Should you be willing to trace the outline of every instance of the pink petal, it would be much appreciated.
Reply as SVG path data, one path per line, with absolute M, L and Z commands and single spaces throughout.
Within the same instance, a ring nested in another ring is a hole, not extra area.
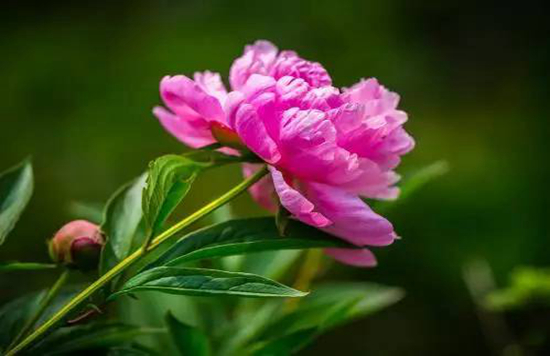
M 303 79 L 313 87 L 322 87 L 331 85 L 332 81 L 328 73 L 320 63 L 315 62 L 311 62 L 299 57 L 294 51 L 284 51 L 281 52 L 270 70 L 270 74 L 276 79 L 286 76 L 290 76 Z
M 277 55 L 278 49 L 270 42 L 260 40 L 251 45 L 246 46 L 243 55 L 234 61 L 231 67 L 229 79 L 233 90 L 239 90 L 247 81 L 252 74 L 258 74 L 267 75 Z
M 208 71 L 203 72 L 196 72 L 194 75 L 194 79 L 197 84 L 208 94 L 217 98 L 219 102 L 223 105 L 224 102 L 227 95 L 227 91 L 223 83 L 219 74 Z
M 267 132 L 266 128 L 259 117 L 255 107 L 249 104 L 242 104 L 239 107 L 235 115 L 235 127 L 236 131 L 248 148 L 257 154 L 267 162 L 273 164 L 279 161 L 281 156 L 276 144 L 270 137 Z
M 376 259 L 373 253 L 369 250 L 364 248 L 362 249 L 345 249 L 331 248 L 329 249 L 325 249 L 326 254 L 332 257 L 340 262 L 350 265 L 358 267 L 375 267 L 377 263 Z
M 298 191 L 290 186 L 285 180 L 282 173 L 274 167 L 269 166 L 275 189 L 279 197 L 281 205 L 283 205 L 294 217 L 307 224 L 317 227 L 325 227 L 330 225 L 331 221 L 322 214 L 316 211 L 316 206 L 306 198 Z
M 399 180 L 401 177 L 392 171 L 386 171 L 381 168 L 380 165 L 366 158 L 358 158 L 359 166 L 358 170 L 362 173 L 353 180 L 340 185 L 340 187 L 354 193 L 368 198 L 375 199 L 393 200 L 397 198 L 399 194 L 399 189 L 394 186 Z
M 193 148 L 200 148 L 212 144 L 216 142 L 210 131 L 209 124 L 205 121 L 198 121 L 190 122 L 185 119 L 175 115 L 161 107 L 155 107 L 153 110 L 153 114 L 158 118 L 162 125 L 166 130 L 180 141 Z
M 277 203 L 275 197 L 275 190 L 273 184 L 272 178 L 268 175 L 249 188 L 249 192 L 254 200 L 261 206 L 265 209 L 271 212 L 276 212 L 277 208 Z M 244 163 L 243 166 L 243 172 L 244 176 L 248 178 L 261 168 L 261 164 L 254 164 Z
M 287 110 L 283 113 L 278 145 L 284 157 L 281 166 L 303 181 L 316 181 L 334 185 L 339 185 L 356 179 L 361 172 L 357 170 L 358 166 L 357 156 L 338 146 L 336 142 L 337 133 L 332 123 L 324 112 L 317 110 L 300 110 L 295 108 Z
M 391 244 L 396 237 L 391 223 L 387 220 L 370 209 L 358 196 L 343 189 L 322 184 L 316 183 L 304 183 L 305 196 L 315 205 L 316 209 L 334 224 L 323 229 L 353 244 L 360 246 L 370 245 L 373 246 L 383 246 Z
M 171 77 L 168 76 L 163 78 L 160 85 L 161 95 L 167 106 L 177 115 L 184 119 L 191 121 L 203 120 L 210 121 L 217 121 L 224 122 L 224 113 L 220 103 L 217 98 L 206 93 L 201 86 L 190 79 L 182 75 Z

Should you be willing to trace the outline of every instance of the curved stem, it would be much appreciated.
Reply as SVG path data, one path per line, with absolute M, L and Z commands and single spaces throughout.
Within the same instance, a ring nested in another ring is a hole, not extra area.
M 151 241 L 147 249 L 139 248 L 133 253 L 120 262 L 110 270 L 73 298 L 48 320 L 16 346 L 5 354 L 5 356 L 12 356 L 20 352 L 37 340 L 70 312 L 87 299 L 94 293 L 135 262 L 181 230 L 187 227 L 201 218 L 207 215 L 235 198 L 267 174 L 267 166 L 264 167 L 217 199 L 211 202 L 166 230 Z
M 60 275 L 52 287 L 48 291 L 44 297 L 43 297 L 38 306 L 37 309 L 32 317 L 28 319 L 18 334 L 11 343 L 8 348 L 8 349 L 12 347 L 18 343 L 33 327 L 43 314 L 47 308 L 54 299 L 58 294 L 61 288 L 67 280 L 69 275 L 69 270 L 65 269 Z

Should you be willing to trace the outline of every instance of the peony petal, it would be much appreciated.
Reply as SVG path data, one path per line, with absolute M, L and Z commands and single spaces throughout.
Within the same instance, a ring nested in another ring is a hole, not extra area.
M 167 106 L 178 116 L 189 121 L 203 120 L 210 121 L 219 121 L 224 123 L 224 114 L 220 102 L 217 98 L 206 93 L 201 86 L 190 79 L 182 75 L 171 77 L 168 76 L 163 78 L 160 85 L 161 95 Z
M 364 248 L 362 249 L 345 249 L 331 248 L 329 249 L 325 249 L 326 254 L 332 257 L 340 262 L 350 265 L 358 267 L 375 267 L 377 263 L 376 259 L 373 253 L 369 250 Z
M 198 72 L 194 73 L 194 79 L 197 84 L 208 94 L 218 99 L 222 106 L 224 103 L 227 96 L 227 91 L 222 81 L 219 73 L 215 73 L 208 71 L 203 72 Z
M 399 189 L 394 186 L 399 180 L 401 177 L 392 171 L 386 171 L 382 169 L 380 165 L 368 159 L 363 158 L 359 158 L 359 170 L 361 174 L 351 181 L 344 183 L 340 187 L 354 193 L 368 198 L 375 199 L 393 200 L 397 198 L 399 194 Z
M 317 110 L 300 110 L 294 108 L 288 110 L 283 113 L 278 145 L 283 156 L 283 161 L 281 165 L 293 175 L 304 181 L 315 181 L 335 185 L 340 185 L 355 179 L 362 173 L 357 170 L 358 166 L 357 156 L 338 146 L 336 142 L 337 133 L 332 123 L 324 112 Z
M 180 141 L 193 148 L 200 148 L 212 144 L 216 142 L 210 131 L 209 124 L 205 121 L 196 121 L 190 122 L 182 118 L 175 115 L 162 107 L 155 107 L 153 110 L 153 114 L 158 118 L 162 125 L 166 130 Z
M 254 200 L 261 206 L 265 209 L 269 211 L 274 213 L 277 209 L 277 205 L 275 191 L 273 184 L 272 178 L 268 175 L 249 188 L 249 192 Z M 260 169 L 263 166 L 259 164 L 254 164 L 244 163 L 243 166 L 243 173 L 246 178 L 250 177 L 252 175 Z
M 275 164 L 280 160 L 281 156 L 276 144 L 270 137 L 267 132 L 266 128 L 259 117 L 255 107 L 249 104 L 243 104 L 239 106 L 235 115 L 235 129 L 236 131 L 248 148 L 257 154 L 268 163 Z
M 303 79 L 314 88 L 322 87 L 331 85 L 332 81 L 328 73 L 320 63 L 309 61 L 299 57 L 294 51 L 282 51 L 278 56 L 275 62 L 270 69 L 269 74 L 273 76 L 276 80 L 285 76 L 290 76 Z
M 364 202 L 356 195 L 343 189 L 322 184 L 316 183 L 304 183 L 305 196 L 315 205 L 316 209 L 334 224 L 323 229 L 349 242 L 359 246 L 371 245 L 372 246 L 385 246 L 391 244 L 396 237 L 391 223 L 381 216 L 377 214 Z
M 274 167 L 269 167 L 275 189 L 279 197 L 281 205 L 285 207 L 294 217 L 307 224 L 317 227 L 325 227 L 330 225 L 331 221 L 322 214 L 314 210 L 317 208 L 313 204 L 298 191 L 290 186 L 286 181 L 281 172 Z
M 260 40 L 251 45 L 246 46 L 243 55 L 234 61 L 231 67 L 229 79 L 233 90 L 239 90 L 247 81 L 252 74 L 258 74 L 267 75 L 271 67 L 277 56 L 278 50 L 273 44 L 267 41 Z

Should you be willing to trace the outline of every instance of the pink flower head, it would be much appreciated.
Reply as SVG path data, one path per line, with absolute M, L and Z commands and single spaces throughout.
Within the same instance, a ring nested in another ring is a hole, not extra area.
M 397 238 L 391 223 L 373 211 L 361 198 L 395 199 L 399 192 L 395 185 L 399 177 L 394 171 L 402 156 L 414 147 L 414 141 L 403 128 L 408 114 L 397 109 L 399 96 L 380 85 L 376 79 L 362 80 L 350 88 L 339 89 L 331 85 L 331 78 L 320 64 L 303 59 L 288 51 L 279 52 L 274 45 L 266 41 L 258 41 L 245 48 L 244 54 L 233 63 L 230 72 L 231 92 L 227 92 L 218 74 L 208 72 L 196 73 L 193 81 L 185 76 L 165 77 L 161 82 L 161 95 L 169 110 L 158 107 L 153 111 L 166 129 L 181 141 L 192 147 L 201 147 L 217 142 L 214 133 L 224 130 L 235 134 L 245 146 L 269 164 L 270 174 L 251 188 L 251 194 L 260 205 L 270 210 L 276 209 L 278 202 L 291 213 L 293 217 L 305 223 L 322 229 L 357 246 L 387 246 Z M 358 266 L 372 266 L 376 264 L 374 256 L 367 248 L 359 249 L 328 249 L 327 253 L 339 261 Z M 245 175 L 251 175 L 260 166 L 247 164 L 243 167 Z
M 66 224 L 59 230 L 56 233 L 49 243 L 49 250 L 51 258 L 57 263 L 84 270 L 92 269 L 96 267 L 99 261 L 101 250 L 104 243 L 104 239 L 101 233 L 99 226 L 85 220 L 75 220 Z

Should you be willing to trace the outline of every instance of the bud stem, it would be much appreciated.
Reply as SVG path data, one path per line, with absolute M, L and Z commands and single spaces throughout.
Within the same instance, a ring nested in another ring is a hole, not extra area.
M 217 199 L 211 202 L 166 230 L 151 241 L 147 248 L 139 248 L 133 253 L 127 257 L 73 298 L 51 317 L 20 343 L 4 355 L 6 356 L 12 356 L 22 351 L 36 341 L 51 328 L 69 313 L 94 293 L 131 265 L 178 232 L 205 216 L 234 199 L 259 180 L 268 173 L 266 165 L 263 168 L 250 177 L 243 181 L 221 196 Z

